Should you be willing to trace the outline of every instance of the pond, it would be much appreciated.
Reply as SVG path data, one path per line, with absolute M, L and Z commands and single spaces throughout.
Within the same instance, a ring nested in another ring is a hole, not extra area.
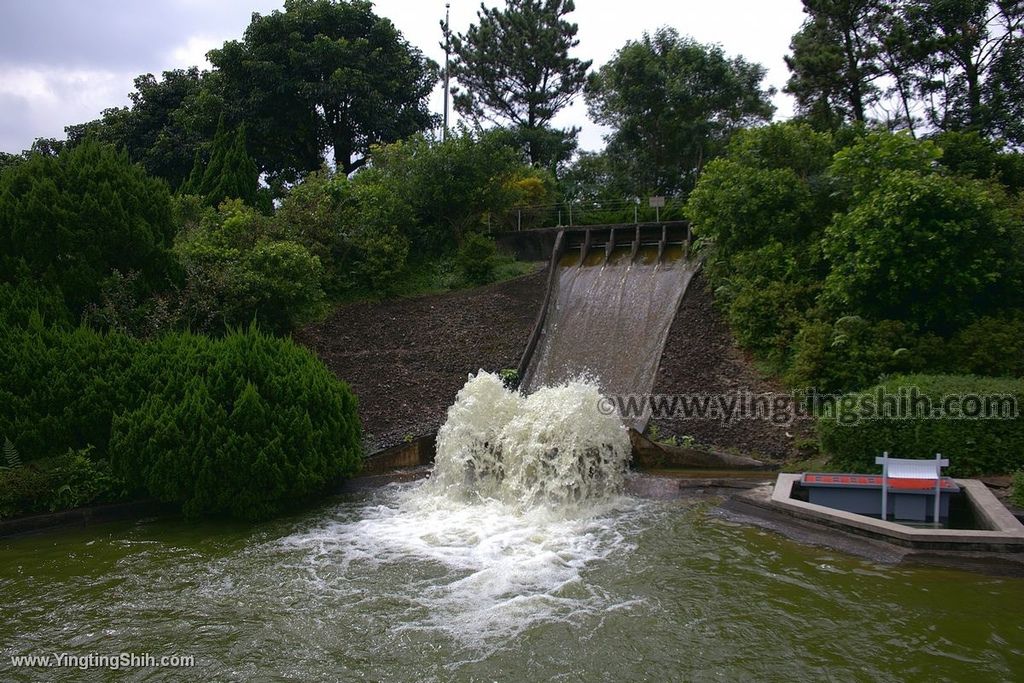
M 119 674 L 130 680 L 390 680 L 446 681 L 812 680 L 1020 680 L 1024 674 L 1024 582 L 939 569 L 881 565 L 797 544 L 773 534 L 731 523 L 715 512 L 714 504 L 610 497 L 584 510 L 518 509 L 495 500 L 458 502 L 427 492 L 422 480 L 341 498 L 314 512 L 253 527 L 153 519 L 0 541 L 0 583 L 4 680 L 84 680 L 87 675 L 76 669 L 10 669 L 7 655 L 62 653 L 138 653 L 195 655 L 196 669 L 127 669 Z

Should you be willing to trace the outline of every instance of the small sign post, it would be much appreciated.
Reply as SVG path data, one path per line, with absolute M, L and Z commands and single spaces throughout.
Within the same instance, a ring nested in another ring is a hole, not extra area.
M 649 206 L 656 209 L 656 222 L 660 222 L 660 208 L 663 208 L 665 205 L 665 196 L 653 196 L 649 198 Z

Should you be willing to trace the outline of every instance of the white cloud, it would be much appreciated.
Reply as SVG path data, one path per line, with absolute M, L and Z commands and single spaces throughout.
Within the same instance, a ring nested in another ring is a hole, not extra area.
M 0 127 L 0 150 L 16 152 L 29 146 L 36 137 L 63 137 L 65 125 L 84 122 L 96 118 L 104 108 L 127 104 L 125 82 L 130 83 L 134 74 L 104 70 L 47 68 L 5 67 L 0 70 L 0 95 L 4 96 L 5 107 L 17 107 L 19 124 Z M 30 136 L 25 135 L 25 126 L 30 132 Z
M 73 0 L 63 0 L 62 11 L 45 10 L 36 3 L 19 3 L 0 28 L 6 48 L 0 50 L 0 95 L 4 95 L 0 112 L 0 151 L 20 151 L 38 136 L 61 136 L 64 126 L 96 119 L 104 108 L 126 104 L 135 75 L 206 64 L 205 52 L 229 39 L 241 37 L 253 11 L 266 13 L 283 4 L 283 0 L 157 0 L 127 9 L 112 0 L 96 1 L 106 9 L 102 11 Z M 593 60 L 595 68 L 608 61 L 625 42 L 666 24 L 704 43 L 720 43 L 729 55 L 741 55 L 768 68 L 767 84 L 781 90 L 788 76 L 783 57 L 803 17 L 800 0 L 628 0 L 578 0 L 570 19 L 579 25 L 579 57 Z M 409 42 L 440 63 L 443 59 L 439 22 L 444 14 L 444 1 L 375 0 L 375 12 L 390 17 Z M 555 119 L 556 126 L 581 126 L 581 148 L 599 149 L 603 130 L 588 120 L 581 97 Z M 463 32 L 475 19 L 480 0 L 451 0 L 451 28 Z M 775 97 L 778 118 L 787 118 L 792 112 L 791 98 L 781 93 Z M 26 38 L 26 26 L 38 24 L 40 12 L 48 15 L 48 31 Z M 434 112 L 442 109 L 440 85 L 430 100 Z M 489 6 L 504 4 L 497 0 L 485 0 Z M 83 25 L 95 17 L 97 26 Z
M 169 52 L 167 62 L 176 66 L 173 68 L 181 68 L 194 65 L 208 70 L 211 66 L 206 57 L 207 52 L 222 45 L 227 38 L 203 34 L 189 37 L 184 43 L 177 46 Z

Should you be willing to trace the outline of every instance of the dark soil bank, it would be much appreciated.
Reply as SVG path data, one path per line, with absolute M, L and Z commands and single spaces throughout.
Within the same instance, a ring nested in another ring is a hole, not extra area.
M 546 270 L 483 288 L 374 303 L 364 303 L 342 306 L 322 322 L 305 328 L 296 334 L 296 340 L 315 351 L 334 373 L 349 384 L 358 397 L 367 454 L 434 430 L 445 420 L 446 410 L 470 374 L 482 369 L 496 371 L 517 366 L 542 303 L 546 285 Z
M 524 277 L 478 289 L 375 303 L 352 304 L 339 308 L 324 321 L 299 331 L 296 340 L 314 350 L 339 377 L 348 382 L 358 397 L 367 453 L 434 430 L 445 420 L 446 410 L 470 374 L 482 368 L 493 371 L 517 366 L 545 294 L 546 270 Z M 717 394 L 738 390 L 762 392 L 772 389 L 734 347 L 726 325 L 715 308 L 700 273 L 691 284 L 672 327 L 656 382 L 656 394 Z M 765 421 L 739 421 L 659 419 L 653 422 L 660 436 L 690 436 L 702 445 L 779 458 L 791 453 L 793 440 L 785 434 L 793 428 L 776 427 Z
M 713 401 L 721 394 L 728 400 L 745 392 L 753 394 L 781 391 L 780 386 L 765 379 L 736 346 L 726 323 L 714 305 L 713 298 L 702 272 L 698 273 L 691 282 L 670 330 L 655 383 L 654 394 L 692 397 L 707 396 Z M 678 417 L 651 420 L 659 438 L 669 436 L 691 436 L 697 443 L 759 456 L 782 458 L 793 454 L 795 442 L 809 433 L 810 425 L 806 420 L 797 420 L 792 425 L 776 424 L 764 419 L 735 419 L 727 421 L 718 418 L 692 419 Z

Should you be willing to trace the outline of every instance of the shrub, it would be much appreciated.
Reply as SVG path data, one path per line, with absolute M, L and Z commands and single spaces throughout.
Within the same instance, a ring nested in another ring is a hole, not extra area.
M 188 275 L 187 287 L 192 291 L 184 303 L 211 302 L 227 325 L 247 324 L 255 319 L 273 331 L 286 331 L 315 312 L 323 299 L 321 284 L 323 272 L 320 260 L 299 243 L 273 238 L 270 220 L 237 200 L 223 203 L 215 215 L 209 216 L 196 227 L 180 236 L 174 247 Z M 209 303 L 204 303 L 203 310 L 194 311 L 196 317 L 207 318 Z M 187 310 L 184 317 L 191 317 L 193 312 Z
M 352 283 L 356 289 L 369 288 L 374 292 L 380 294 L 390 293 L 397 284 L 398 276 L 406 269 L 409 252 L 409 242 L 396 228 L 382 229 L 376 231 L 362 230 L 352 238 Z
M 360 431 L 354 396 L 320 361 L 291 341 L 268 336 L 251 327 L 218 340 L 186 334 L 170 335 L 150 344 L 139 356 L 136 372 L 152 379 L 152 389 L 138 405 L 114 418 L 110 452 L 115 471 L 135 489 L 164 501 L 182 503 L 187 516 L 224 515 L 245 519 L 264 519 L 313 496 L 359 467 Z
M 21 259 L 33 278 L 61 289 L 71 310 L 77 315 L 85 305 L 96 300 L 100 284 L 113 270 L 138 271 L 149 288 L 160 288 L 173 268 L 168 250 L 173 236 L 170 197 L 166 184 L 147 175 L 141 166 L 130 164 L 125 153 L 89 140 L 53 156 L 36 154 L 0 175 L 0 255 Z M 12 280 L 11 259 L 0 259 L 0 279 Z
M 948 366 L 955 371 L 988 376 L 1024 377 L 1024 313 L 1019 312 L 1014 315 L 981 318 L 966 327 L 956 334 L 949 345 Z
M 942 352 L 942 340 L 930 334 L 916 334 L 913 329 L 901 321 L 885 320 L 872 323 L 856 316 L 849 316 L 830 324 L 818 321 L 809 323 L 795 336 L 793 361 L 787 377 L 788 383 L 799 388 L 812 388 L 829 393 L 856 390 L 875 383 L 884 375 L 923 370 L 932 366 Z
M 1011 494 L 1011 501 L 1016 507 L 1024 508 L 1024 470 L 1018 470 L 1013 477 L 1013 484 Z
M 137 400 L 144 386 L 129 373 L 139 345 L 137 341 L 120 334 L 101 334 L 85 328 L 66 330 L 43 326 L 37 318 L 27 329 L 0 325 L 0 347 L 4 348 L 6 359 L 0 366 L 0 438 L 9 438 L 26 461 L 32 461 L 71 449 L 82 449 L 92 444 L 100 454 L 105 452 L 109 440 L 111 415 L 125 409 Z
M 980 311 L 998 309 L 1012 273 L 1008 245 L 1014 242 L 1020 227 L 1015 227 L 1000 198 L 979 181 L 900 171 L 885 174 L 883 184 L 854 201 L 849 213 L 838 215 L 826 230 L 824 249 L 832 268 L 825 282 L 826 303 L 838 315 L 859 315 L 876 319 L 899 318 L 924 328 L 946 328 L 966 322 Z
M 723 307 L 737 342 L 776 364 L 781 363 L 791 351 L 794 337 L 811 313 L 820 284 L 813 277 L 813 267 L 805 264 L 805 255 L 787 248 L 778 241 L 773 240 L 762 247 L 737 253 L 728 261 L 713 256 L 709 261 L 707 273 L 715 284 L 716 299 Z
M 867 196 L 883 185 L 882 179 L 893 172 L 922 176 L 931 174 L 943 151 L 931 141 L 917 141 L 908 134 L 877 131 L 856 138 L 853 143 L 837 152 L 828 173 L 839 191 L 851 196 Z
M 26 326 L 33 314 L 37 314 L 45 322 L 53 325 L 66 326 L 72 323 L 72 317 L 65 304 L 63 295 L 57 287 L 44 285 L 36 282 L 26 275 L 17 279 L 15 283 L 0 282 L 0 326 Z
M 452 251 L 464 235 L 480 229 L 488 213 L 502 213 L 517 199 L 510 183 L 522 175 L 523 166 L 515 151 L 504 143 L 501 135 L 489 132 L 475 136 L 467 132 L 460 132 L 439 143 L 419 135 L 397 143 L 373 147 L 371 167 L 357 174 L 352 182 L 357 185 L 371 184 L 383 188 L 397 201 L 409 205 L 412 221 L 398 226 L 407 237 L 415 251 L 435 255 Z
M 1024 465 L 1024 421 L 1019 412 L 1024 403 L 1024 381 L 951 375 L 909 375 L 895 377 L 854 397 L 859 401 L 876 400 L 879 388 L 894 395 L 902 388 L 914 387 L 935 406 L 941 405 L 943 397 L 972 395 L 991 396 L 1013 396 L 1019 413 L 1013 419 L 967 419 L 920 417 L 866 420 L 847 425 L 841 424 L 834 412 L 828 411 L 819 417 L 818 425 L 824 451 L 832 457 L 831 464 L 838 469 L 860 472 L 875 471 L 874 458 L 886 451 L 895 457 L 914 458 L 932 458 L 937 452 L 950 459 L 949 473 L 954 476 L 969 476 L 1017 471 Z
M 752 167 L 730 158 L 715 159 L 708 164 L 687 203 L 687 213 L 692 219 L 700 236 L 713 237 L 726 258 L 738 251 L 762 246 L 772 239 L 789 245 L 803 240 L 813 233 L 820 223 L 815 196 L 811 187 L 789 168 L 764 169 Z
M 467 282 L 478 285 L 487 283 L 493 280 L 498 259 L 496 246 L 494 240 L 482 235 L 473 233 L 466 236 L 458 250 L 457 263 L 462 273 Z
M 16 468 L 0 468 L 0 518 L 75 508 L 85 505 L 123 500 L 125 493 L 123 482 L 111 473 L 108 461 L 90 458 L 90 449 L 70 450 L 64 455 L 46 459 Z

